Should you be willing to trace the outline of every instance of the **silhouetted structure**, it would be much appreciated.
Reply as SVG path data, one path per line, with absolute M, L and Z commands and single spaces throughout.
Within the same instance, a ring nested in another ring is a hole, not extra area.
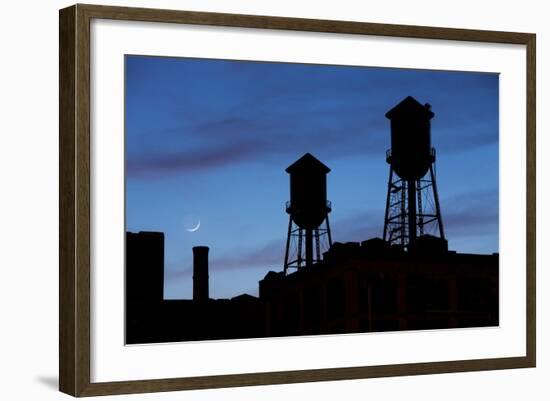
M 285 170 L 290 176 L 290 200 L 286 204 L 286 211 L 289 215 L 289 220 L 284 267 L 285 274 L 289 273 L 290 268 L 298 269 L 309 266 L 321 260 L 323 236 L 328 239 L 328 249 L 332 245 L 332 241 L 328 216 L 331 210 L 331 204 L 327 199 L 326 176 L 331 170 L 308 152 Z
M 147 286 L 158 289 L 158 273 L 162 268 L 158 258 L 139 258 L 131 256 L 132 252 L 147 253 L 149 248 L 158 250 L 159 240 L 163 242 L 162 233 L 128 233 L 127 262 L 126 344 L 163 342 L 324 334 L 380 331 L 492 326 L 498 325 L 498 254 L 487 255 L 459 254 L 446 249 L 446 244 L 431 236 L 419 237 L 417 251 L 412 254 L 377 238 L 357 243 L 334 243 L 322 261 L 289 274 L 271 271 L 259 283 L 259 298 L 244 293 L 231 299 L 181 300 L 165 300 L 145 295 Z M 133 279 L 132 270 L 144 274 L 137 280 Z
M 126 269 L 126 289 L 129 300 L 136 301 L 159 302 L 163 300 L 164 284 L 164 234 L 159 232 L 140 232 L 136 234 L 132 233 L 127 233 L 126 238 L 126 266 L 133 266 L 132 269 Z
M 195 246 L 193 249 L 193 300 L 196 302 L 206 302 L 209 298 L 209 289 L 208 256 L 209 248 L 205 246 Z
M 328 218 L 332 206 L 327 200 L 326 176 L 331 170 L 308 152 L 285 170 L 290 174 L 290 200 L 285 207 L 290 217 L 283 271 L 269 271 L 259 283 L 259 298 L 244 293 L 227 300 L 209 298 L 208 246 L 193 247 L 193 300 L 164 300 L 164 236 L 161 232 L 126 233 L 126 344 L 160 342 L 382 331 L 494 326 L 499 324 L 499 254 L 484 255 L 462 254 L 448 250 L 448 244 L 444 236 L 434 175 L 435 151 L 431 146 L 430 121 L 434 115 L 428 105 L 423 106 L 409 96 L 385 115 L 391 120 L 392 148 L 387 156 L 390 172 L 383 239 L 375 238 L 362 242 L 332 243 Z M 423 195 L 428 193 L 433 195 L 435 213 L 426 213 Z M 439 236 L 430 235 L 424 230 L 429 223 L 435 223 Z M 321 258 L 321 237 L 328 239 L 328 249 Z M 291 255 L 291 244 L 296 251 Z
M 163 300 L 164 272 L 164 233 L 152 232 L 128 233 L 126 240 L 126 344 L 185 341 L 259 337 L 263 336 L 263 320 L 259 298 L 247 294 L 243 294 L 229 299 L 209 299 L 208 294 L 208 247 L 201 246 L 193 248 L 193 300 Z
M 429 104 L 423 105 L 409 96 L 385 114 L 391 122 L 391 150 L 387 150 L 386 161 L 390 166 L 383 238 L 391 244 L 410 250 L 414 248 L 417 236 L 437 233 L 443 242 L 445 238 L 434 171 L 436 153 L 431 144 L 430 121 L 434 116 Z M 428 172 L 429 176 L 425 177 Z
M 164 273 L 164 234 L 157 232 L 126 233 L 126 267 L 125 271 L 126 293 L 126 328 L 125 335 L 127 343 L 136 343 L 135 339 L 144 336 L 148 339 L 148 334 L 155 326 L 156 312 L 163 303 Z
M 486 255 L 459 254 L 445 250 L 440 241 L 434 241 L 428 236 L 417 239 L 422 243 L 420 250 L 411 254 L 378 238 L 358 243 L 334 243 L 332 248 L 325 254 L 324 260 L 313 267 L 301 269 L 291 275 L 270 271 L 260 283 L 260 298 L 265 309 L 265 336 L 275 336 L 327 334 L 405 330 L 434 329 L 498 325 L 498 254 Z

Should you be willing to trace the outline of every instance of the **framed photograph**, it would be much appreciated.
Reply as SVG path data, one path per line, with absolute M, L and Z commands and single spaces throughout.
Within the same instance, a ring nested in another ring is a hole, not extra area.
M 60 12 L 60 391 L 75 396 L 84 396 L 534 367 L 536 359 L 535 276 L 535 34 L 86 5 L 75 5 Z

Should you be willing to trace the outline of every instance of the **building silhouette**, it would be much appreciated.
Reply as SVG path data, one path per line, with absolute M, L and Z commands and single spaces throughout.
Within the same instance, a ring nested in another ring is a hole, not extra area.
M 376 238 L 358 243 L 335 243 L 319 264 L 286 276 L 280 272 L 269 272 L 260 283 L 260 299 L 265 311 L 265 336 L 276 336 L 311 334 L 327 334 L 403 330 L 434 329 L 498 325 L 498 254 L 486 255 L 461 254 L 446 250 L 446 244 L 429 237 L 421 237 L 416 240 L 424 243 L 418 252 L 410 254 L 397 247 L 391 247 L 383 239 Z
M 498 325 L 498 254 L 479 255 L 459 253 L 447 250 L 446 243 L 428 236 L 418 238 L 419 250 L 411 254 L 378 238 L 352 243 L 336 243 L 325 253 L 322 261 L 289 274 L 279 271 L 269 271 L 259 283 L 259 297 L 243 294 L 227 299 L 199 299 L 195 291 L 191 300 L 164 300 L 159 289 L 163 287 L 163 252 L 159 251 L 164 244 L 163 233 L 140 232 L 127 234 L 126 295 L 126 344 L 303 335 L 494 326 Z M 131 255 L 148 253 L 149 248 L 156 257 L 140 258 Z
M 435 115 L 427 105 L 423 106 L 410 96 L 386 114 L 392 125 L 392 151 L 390 159 L 389 199 L 393 185 L 403 185 L 399 189 L 403 202 L 399 222 L 388 225 L 388 207 L 384 227 L 384 238 L 373 238 L 358 242 L 341 243 L 332 241 L 328 219 L 332 206 L 327 200 L 326 174 L 331 170 L 308 152 L 286 170 L 290 175 L 291 200 L 286 205 L 289 221 L 286 249 L 281 270 L 268 272 L 259 283 L 259 297 L 241 294 L 229 299 L 212 299 L 209 295 L 208 246 L 193 247 L 193 298 L 186 300 L 165 300 L 163 296 L 164 280 L 164 234 L 159 232 L 126 233 L 126 344 L 307 335 L 495 326 L 499 324 L 499 257 L 497 253 L 484 255 L 459 253 L 448 249 L 437 201 L 436 219 L 438 235 L 431 235 L 423 230 L 428 216 L 420 206 L 421 182 L 426 172 L 431 172 L 432 189 L 438 198 L 432 166 L 436 158 L 430 144 L 429 120 Z M 401 236 L 387 236 L 389 230 L 397 227 Z M 322 247 L 320 242 L 326 236 L 329 246 Z M 394 168 L 399 180 L 391 180 Z M 297 241 L 291 256 L 291 240 Z
M 208 247 L 197 247 L 193 248 L 194 260 L 193 299 L 185 300 L 167 300 L 163 299 L 164 275 L 163 251 L 164 247 L 164 234 L 159 232 L 143 232 L 133 233 L 127 232 L 126 237 L 126 322 L 125 339 L 127 344 L 236 338 L 259 337 L 263 334 L 259 320 L 261 315 L 260 304 L 257 297 L 246 294 L 242 294 L 229 299 L 212 299 L 208 297 Z M 148 288 L 155 290 L 148 292 Z

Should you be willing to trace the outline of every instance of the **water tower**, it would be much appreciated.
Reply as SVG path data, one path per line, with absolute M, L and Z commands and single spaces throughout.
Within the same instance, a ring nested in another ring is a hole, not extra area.
M 414 245 L 418 236 L 428 234 L 445 239 L 436 183 L 435 170 L 435 150 L 431 145 L 431 134 L 430 130 L 431 120 L 434 116 L 429 104 L 421 105 L 414 97 L 408 96 L 384 115 L 390 120 L 391 128 L 391 149 L 387 151 L 386 160 L 390 166 L 383 238 L 391 244 L 400 246 L 404 249 L 410 250 Z
M 285 170 L 290 176 L 290 201 L 286 202 L 286 212 L 290 215 L 285 256 L 284 273 L 288 274 L 290 269 L 297 269 L 312 265 L 321 260 L 322 249 L 328 249 L 332 244 L 328 215 L 331 210 L 331 205 L 327 198 L 327 191 L 326 176 L 331 170 L 308 152 Z

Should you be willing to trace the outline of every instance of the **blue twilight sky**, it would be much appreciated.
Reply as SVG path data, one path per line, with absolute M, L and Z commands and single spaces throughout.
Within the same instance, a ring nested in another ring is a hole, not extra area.
M 282 270 L 288 218 L 283 206 L 289 197 L 289 179 L 284 169 L 308 151 L 332 169 L 328 177 L 328 197 L 332 202 L 331 225 L 333 241 L 361 241 L 382 234 L 389 167 L 384 160 L 390 141 L 389 121 L 383 114 L 408 95 L 433 106 L 432 144 L 437 150 L 437 180 L 443 219 L 450 248 L 459 252 L 490 253 L 498 251 L 498 74 L 256 62 L 136 56 L 126 56 L 126 222 L 128 231 L 161 231 L 165 233 L 165 298 L 192 298 L 192 247 L 196 245 L 210 246 L 210 295 L 214 298 L 230 297 L 244 292 L 257 295 L 258 282 L 270 270 Z M 186 232 L 200 221 L 200 228 L 194 232 Z

